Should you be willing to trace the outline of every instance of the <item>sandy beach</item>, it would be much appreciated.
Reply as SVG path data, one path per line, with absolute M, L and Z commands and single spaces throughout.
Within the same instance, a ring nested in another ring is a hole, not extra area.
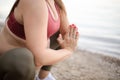
M 113 57 L 108 56 L 100 54 L 93 53 L 81 50 L 77 50 L 70 58 L 53 66 L 52 71 L 53 74 L 56 78 L 56 80 L 120 80 L 120 59 Z

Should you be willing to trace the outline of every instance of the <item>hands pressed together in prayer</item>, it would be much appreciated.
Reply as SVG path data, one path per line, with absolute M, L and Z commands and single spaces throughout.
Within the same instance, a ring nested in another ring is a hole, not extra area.
M 72 52 L 76 49 L 77 43 L 79 38 L 79 34 L 78 29 L 74 24 L 70 25 L 69 26 L 68 31 L 63 35 L 59 34 L 59 38 L 58 36 L 57 40 L 62 49 L 66 49 Z

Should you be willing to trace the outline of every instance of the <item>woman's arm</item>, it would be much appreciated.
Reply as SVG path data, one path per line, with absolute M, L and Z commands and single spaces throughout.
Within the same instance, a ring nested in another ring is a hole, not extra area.
M 47 29 L 48 15 L 48 11 L 45 0 L 21 0 L 21 3 L 20 1 L 23 10 L 22 11 L 24 25 L 26 38 L 26 43 L 27 47 L 31 50 L 35 58 L 35 64 L 38 66 L 42 65 L 46 65 L 53 64 L 60 61 L 69 56 L 72 52 L 67 49 L 54 50 L 50 49 L 47 48 Z
M 60 32 L 63 36 L 67 33 L 65 32 L 68 32 L 69 28 L 70 25 L 68 20 L 67 15 L 65 12 L 60 11 L 60 23 L 61 21 L 60 28 Z

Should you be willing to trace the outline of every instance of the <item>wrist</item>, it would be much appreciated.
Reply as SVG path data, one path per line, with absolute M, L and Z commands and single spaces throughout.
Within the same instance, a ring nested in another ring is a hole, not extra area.
M 74 52 L 71 48 L 67 47 L 65 48 L 63 49 L 65 49 L 72 53 Z

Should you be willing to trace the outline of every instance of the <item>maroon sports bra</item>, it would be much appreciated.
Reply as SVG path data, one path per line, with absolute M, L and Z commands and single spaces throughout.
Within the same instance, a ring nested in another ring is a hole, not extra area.
M 10 12 L 12 13 L 9 15 L 7 23 L 8 27 L 12 33 L 16 35 L 18 37 L 23 38 L 21 39 L 26 39 L 24 29 L 24 25 L 21 24 L 17 22 L 16 18 L 15 20 L 14 12 Z M 49 38 L 55 33 L 59 30 L 60 24 L 60 17 L 58 16 L 58 19 L 56 20 L 54 20 L 50 12 L 50 11 L 48 7 L 48 24 L 47 37 Z M 58 15 L 59 15 L 58 7 L 56 5 L 56 9 L 58 13 Z

